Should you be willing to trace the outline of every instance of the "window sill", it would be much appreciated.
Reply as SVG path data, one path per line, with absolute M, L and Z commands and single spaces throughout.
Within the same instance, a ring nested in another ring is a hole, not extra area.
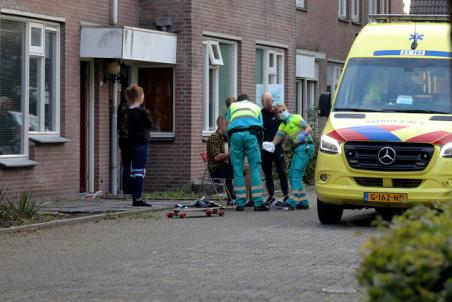
M 338 17 L 338 21 L 345 23 L 350 23 L 350 20 L 345 17 Z
M 9 169 L 12 168 L 24 168 L 36 166 L 39 162 L 23 158 L 15 159 L 9 158 L 11 159 L 0 159 L 0 167 L 3 168 Z
M 151 133 L 150 141 L 153 142 L 174 142 L 175 140 L 175 136 L 173 135 L 169 135 L 167 136 L 163 135 L 153 136 Z
M 363 25 L 361 21 L 357 20 L 352 20 L 352 24 L 354 25 L 361 26 Z
M 58 135 L 29 135 L 29 139 L 35 143 L 40 144 L 62 144 L 70 142 L 70 140 L 66 138 L 62 137 Z
M 297 12 L 298 11 L 307 12 L 308 11 L 307 8 L 301 7 L 296 7 Z

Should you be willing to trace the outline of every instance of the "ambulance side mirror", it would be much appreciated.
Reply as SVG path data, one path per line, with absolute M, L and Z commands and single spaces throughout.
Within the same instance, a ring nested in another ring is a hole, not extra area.
M 319 100 L 319 115 L 323 117 L 328 117 L 330 113 L 332 105 L 331 102 L 331 94 L 329 93 L 323 93 L 325 94 L 321 94 Z

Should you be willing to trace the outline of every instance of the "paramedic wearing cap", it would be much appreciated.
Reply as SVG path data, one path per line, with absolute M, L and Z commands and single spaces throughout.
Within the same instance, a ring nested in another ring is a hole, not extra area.
M 231 160 L 234 172 L 234 190 L 236 195 L 237 211 L 243 211 L 246 200 L 246 188 L 243 173 L 245 155 L 249 164 L 251 179 L 252 200 L 254 207 L 254 211 L 268 211 L 269 209 L 263 205 L 263 191 L 260 174 L 261 156 L 260 152 L 263 126 L 262 116 L 260 107 L 249 101 L 247 95 L 240 95 L 236 103 L 232 103 L 227 115 L 227 119 L 229 123 L 228 134 L 230 138 L 231 150 Z
M 314 156 L 315 150 L 311 135 L 312 129 L 300 115 L 296 114 L 289 114 L 285 105 L 278 105 L 275 109 L 275 114 L 282 122 L 272 142 L 275 146 L 283 140 L 284 136 L 288 136 L 288 141 L 294 145 L 294 153 L 291 164 L 289 174 L 289 180 L 291 187 L 291 193 L 287 201 L 287 205 L 290 210 L 296 209 L 305 209 L 309 208 L 309 205 L 303 185 L 303 179 L 305 171 L 310 159 Z

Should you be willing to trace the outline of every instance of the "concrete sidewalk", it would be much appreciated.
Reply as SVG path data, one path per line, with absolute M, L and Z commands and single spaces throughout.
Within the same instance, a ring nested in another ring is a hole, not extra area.
M 151 200 L 147 202 L 153 205 L 150 207 L 132 207 L 132 199 L 120 198 L 111 199 L 107 198 L 105 199 L 99 199 L 87 200 L 81 199 L 53 202 L 47 202 L 43 204 L 39 214 L 56 214 L 60 213 L 71 214 L 97 214 L 114 213 L 138 210 L 141 209 L 148 209 L 163 210 L 173 208 L 176 204 L 181 203 L 189 205 L 194 201 L 190 200 Z

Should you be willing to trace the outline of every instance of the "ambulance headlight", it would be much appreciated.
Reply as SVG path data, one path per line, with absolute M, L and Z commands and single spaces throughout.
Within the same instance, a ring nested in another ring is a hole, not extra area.
M 440 156 L 446 158 L 452 158 L 452 143 L 447 143 L 441 147 Z
M 341 146 L 340 142 L 339 142 L 333 138 L 330 137 L 326 135 L 322 135 L 320 145 L 320 150 L 325 153 L 335 154 L 339 153 L 340 155 L 341 151 Z

